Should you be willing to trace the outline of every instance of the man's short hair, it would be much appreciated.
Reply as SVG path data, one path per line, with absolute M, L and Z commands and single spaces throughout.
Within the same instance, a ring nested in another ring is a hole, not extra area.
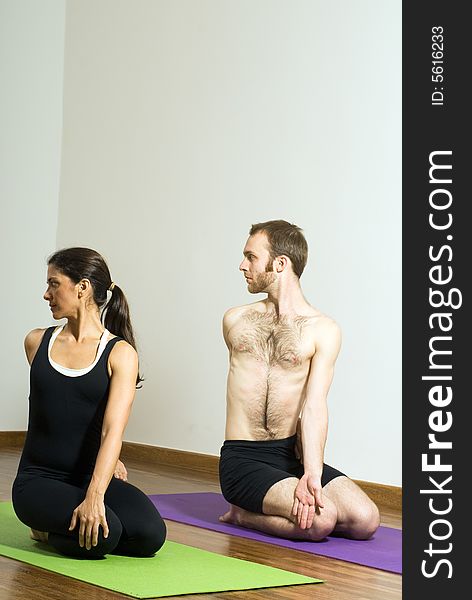
M 301 229 L 295 225 L 283 220 L 273 220 L 265 222 L 253 224 L 249 232 L 251 236 L 257 233 L 262 232 L 266 234 L 269 246 L 270 258 L 273 261 L 277 256 L 284 255 L 290 258 L 294 273 L 300 278 L 306 265 L 308 256 L 308 245 Z

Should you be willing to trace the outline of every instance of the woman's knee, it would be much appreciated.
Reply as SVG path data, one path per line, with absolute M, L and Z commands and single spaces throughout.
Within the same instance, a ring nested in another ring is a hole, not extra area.
M 78 527 L 73 532 L 61 533 L 49 532 L 48 544 L 63 555 L 77 558 L 94 559 L 98 559 L 102 558 L 106 555 L 112 553 L 119 542 L 122 532 L 121 523 L 108 523 L 109 527 L 108 536 L 105 538 L 103 531 L 101 527 L 98 533 L 97 544 L 88 549 L 84 546 L 80 546 L 79 542 Z
M 91 547 L 88 551 L 84 547 L 86 557 L 88 555 L 92 558 L 102 557 L 108 554 L 111 554 L 118 544 L 123 532 L 122 524 L 113 511 L 106 507 L 106 518 L 108 529 L 108 534 L 106 538 L 102 526 L 99 527 L 97 541 L 97 545 Z M 78 542 L 78 525 L 74 533 L 77 535 L 77 544 Z
M 146 523 L 142 530 L 135 536 L 134 543 L 135 555 L 144 557 L 153 555 L 159 551 L 165 542 L 167 530 L 165 523 L 161 517 L 157 514 L 156 518 L 151 521 Z
M 102 528 L 100 526 L 98 537 L 98 542 L 96 547 L 98 552 L 100 552 L 104 555 L 112 553 L 115 548 L 118 544 L 122 535 L 123 529 L 121 524 L 117 518 L 111 520 L 107 514 L 108 534 L 105 539 Z

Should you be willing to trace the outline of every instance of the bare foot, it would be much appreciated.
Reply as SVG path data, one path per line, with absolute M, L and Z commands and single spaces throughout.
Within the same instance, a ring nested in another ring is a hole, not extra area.
M 234 505 L 230 504 L 230 510 L 223 515 L 219 517 L 219 522 L 229 523 L 239 525 L 241 525 L 244 512 L 244 510 Z
M 42 532 L 37 530 L 31 529 L 30 532 L 30 536 L 33 540 L 46 543 L 48 542 L 48 532 Z

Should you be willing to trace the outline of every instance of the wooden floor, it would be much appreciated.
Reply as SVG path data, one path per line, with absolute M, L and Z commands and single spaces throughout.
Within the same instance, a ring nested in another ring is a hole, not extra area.
M 322 600 L 399 600 L 401 596 L 401 576 L 371 568 L 227 535 L 168 521 L 168 539 L 225 555 L 284 569 L 325 580 L 325 583 L 248 591 L 216 593 L 174 597 L 189 599 L 261 600 L 314 598 Z M 0 600 L 116 600 L 130 597 L 97 587 L 0 556 Z M 221 492 L 218 483 L 213 476 L 192 472 L 186 469 L 165 467 L 141 462 L 128 462 L 129 481 L 148 493 L 170 493 L 212 491 Z M 0 452 L 0 500 L 11 500 L 11 484 L 15 475 L 20 454 L 19 448 L 1 447 Z M 401 528 L 401 516 L 398 511 L 381 508 L 382 524 L 397 528 Z

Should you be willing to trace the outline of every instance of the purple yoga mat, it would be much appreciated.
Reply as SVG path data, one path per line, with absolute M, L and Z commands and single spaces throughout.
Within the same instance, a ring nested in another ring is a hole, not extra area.
M 226 512 L 229 506 L 221 494 L 214 493 L 189 493 L 185 494 L 158 494 L 149 496 L 163 518 L 219 532 L 255 540 L 288 548 L 342 560 L 397 573 L 401 573 L 401 530 L 385 527 L 380 527 L 372 539 L 365 541 L 359 541 L 333 537 L 328 537 L 326 541 L 318 542 L 309 542 L 289 540 L 279 538 L 253 530 L 246 529 L 238 526 L 219 522 L 218 517 Z

